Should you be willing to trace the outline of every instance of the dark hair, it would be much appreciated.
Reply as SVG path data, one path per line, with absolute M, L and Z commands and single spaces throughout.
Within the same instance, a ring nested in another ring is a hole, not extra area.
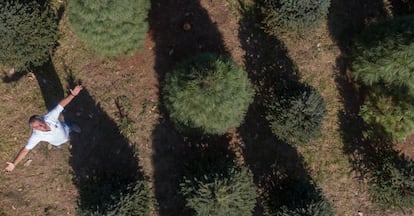
M 28 122 L 31 127 L 31 125 L 32 123 L 37 120 L 40 121 L 44 122 L 42 121 L 44 120 L 40 117 L 42 116 L 37 115 L 34 115 L 30 117 Z

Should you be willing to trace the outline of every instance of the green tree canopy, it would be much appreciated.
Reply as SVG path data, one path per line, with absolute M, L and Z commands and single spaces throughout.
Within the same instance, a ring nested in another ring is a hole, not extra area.
M 69 21 L 75 32 L 94 50 L 104 56 L 108 56 L 127 55 L 131 54 L 135 51 L 142 49 L 144 41 L 148 28 L 147 16 L 150 5 L 150 0 L 90 0 L 86 1 L 80 0 L 72 0 L 68 2 L 68 13 Z
M 263 2 L 262 11 L 264 18 L 263 22 L 265 26 L 268 33 L 275 36 L 280 36 L 281 34 L 292 33 L 303 33 L 309 30 L 318 26 L 327 16 L 330 4 L 330 0 L 265 0 Z
M 356 39 L 352 54 L 353 60 L 352 67 L 354 79 L 362 83 L 367 89 L 367 96 L 362 107 L 360 114 L 368 124 L 381 126 L 387 132 L 391 134 L 397 140 L 404 140 L 406 136 L 414 130 L 414 41 L 414 16 L 408 16 L 377 23 L 366 28 Z
M 178 129 L 185 132 L 191 132 L 213 134 L 224 134 L 229 128 L 239 126 L 243 120 L 249 105 L 253 99 L 254 92 L 252 88 L 246 72 L 232 61 L 230 59 L 207 53 L 197 55 L 177 65 L 171 72 L 167 74 L 164 89 L 164 99 L 165 105 L 169 112 L 171 120 L 175 123 Z
M 285 92 L 281 92 L 279 96 L 272 100 L 268 106 L 266 118 L 268 120 L 273 133 L 280 139 L 292 145 L 303 145 L 308 143 L 312 139 L 319 135 L 326 112 L 325 102 L 320 94 L 314 89 L 308 86 L 297 84 L 295 84 L 290 86 Z
M 0 33 L 1 37 L 0 48 L 0 64 L 19 70 L 24 70 L 31 66 L 39 66 L 46 62 L 56 45 L 57 37 L 57 28 L 56 17 L 52 10 L 47 7 L 42 7 L 36 2 L 21 3 L 18 1 L 2 1 L 0 4 Z
M 256 188 L 253 182 L 253 174 L 244 167 L 233 167 L 229 166 L 224 170 L 217 172 L 219 170 L 206 170 L 205 175 L 199 178 L 195 177 L 186 177 L 184 181 L 180 185 L 180 190 L 186 200 L 186 205 L 195 211 L 197 215 L 203 216 L 208 215 L 244 216 L 252 215 L 256 202 Z

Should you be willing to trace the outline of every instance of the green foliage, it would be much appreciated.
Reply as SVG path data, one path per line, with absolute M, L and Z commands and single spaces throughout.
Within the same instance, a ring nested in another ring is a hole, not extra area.
M 353 74 L 354 78 L 359 81 L 368 86 L 385 83 L 397 86 L 408 87 L 412 95 L 414 92 L 414 16 L 409 16 L 395 19 L 373 25 L 364 30 L 356 40 L 352 55 L 354 59 L 352 64 Z
M 317 187 L 312 183 L 314 182 L 287 178 L 276 183 L 275 190 L 271 191 L 272 194 L 270 195 L 267 206 L 265 206 L 266 211 L 264 215 L 281 216 L 333 216 L 334 214 L 333 209 L 331 205 L 326 199 L 323 195 L 322 191 Z
M 413 161 L 403 155 L 400 155 L 396 157 L 392 157 L 379 153 L 377 159 L 378 165 L 370 180 L 369 187 L 371 196 L 374 203 L 385 209 L 392 207 L 398 207 L 403 208 L 412 207 L 414 204 L 414 165 Z
M 379 130 L 379 135 L 383 132 L 391 134 L 393 138 L 399 141 L 403 141 L 407 135 L 414 130 L 414 114 L 413 110 L 414 98 L 408 94 L 408 88 L 401 88 L 397 86 L 387 86 L 385 89 L 384 86 L 372 86 L 364 103 L 360 111 L 360 115 L 364 120 L 367 123 L 375 129 L 375 125 L 380 125 L 383 130 Z
M 205 174 L 199 178 L 195 177 L 191 178 L 186 177 L 180 185 L 181 191 L 186 200 L 186 206 L 192 209 L 196 212 L 196 215 L 226 215 L 231 216 L 246 215 L 252 215 L 252 213 L 256 203 L 256 188 L 253 182 L 253 174 L 244 167 L 232 167 L 228 166 L 226 170 L 217 172 L 219 170 L 208 170 Z
M 322 97 L 315 89 L 305 86 L 299 86 L 291 88 L 277 98 L 269 104 L 266 119 L 268 120 L 273 133 L 280 139 L 292 145 L 303 145 L 308 143 L 312 139 L 319 135 L 323 120 L 326 114 L 326 110 L 324 101 Z
M 0 48 L 0 64 L 5 66 L 14 68 L 19 71 L 28 69 L 31 66 L 39 66 L 48 60 L 51 53 L 56 45 L 57 37 L 57 28 L 56 17 L 52 10 L 47 7 L 42 7 L 36 2 L 21 3 L 18 1 L 2 1 L 0 4 L 0 33 L 1 37 Z
M 184 132 L 189 132 L 213 134 L 224 134 L 229 128 L 239 126 L 243 120 L 249 105 L 252 101 L 254 93 L 252 89 L 246 72 L 229 59 L 211 54 L 200 54 L 185 61 L 175 67 L 171 73 L 167 74 L 164 89 L 164 97 L 165 105 L 169 112 L 171 120 L 174 122 L 178 129 Z
M 135 123 L 130 117 L 130 112 L 132 108 L 132 105 L 128 97 L 124 95 L 123 95 L 121 96 L 120 96 L 115 99 L 115 103 L 118 109 L 118 111 L 116 114 L 118 118 L 118 123 L 117 121 L 118 128 L 121 134 L 130 140 L 133 140 L 135 136 L 136 132 Z
M 118 198 L 112 197 L 112 204 L 103 208 L 94 210 L 88 209 L 85 210 L 79 209 L 78 215 L 85 216 L 96 216 L 100 215 L 111 216 L 125 215 L 132 216 L 150 216 L 152 211 L 151 208 L 152 200 L 149 194 L 149 189 L 145 181 L 137 181 L 137 182 L 128 186 L 125 192 L 116 197 Z
M 263 22 L 268 33 L 275 36 L 279 36 L 282 34 L 291 33 L 295 34 L 296 33 L 302 34 L 310 29 L 317 27 L 322 21 L 326 19 L 328 12 L 330 4 L 330 0 L 265 0 L 262 9 L 262 13 L 264 14 L 264 18 Z
M 72 0 L 68 2 L 68 13 L 69 21 L 75 32 L 94 50 L 104 56 L 131 55 L 134 51 L 142 49 L 148 26 L 147 18 L 150 5 L 150 0 L 92 0 L 88 1 L 78 0 Z
M 380 125 L 397 140 L 401 141 L 410 133 L 414 130 L 414 48 L 414 16 L 408 16 L 394 19 L 368 27 L 356 40 L 353 55 L 354 60 L 352 66 L 354 79 L 361 82 L 368 87 L 368 95 L 362 107 L 360 114 L 367 123 Z

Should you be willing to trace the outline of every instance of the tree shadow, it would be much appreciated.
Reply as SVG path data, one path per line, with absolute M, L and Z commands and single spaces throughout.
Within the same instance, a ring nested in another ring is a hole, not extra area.
M 412 14 L 414 14 L 414 1 L 406 0 L 391 0 L 392 10 L 394 15 L 397 16 L 402 16 Z
M 362 87 L 355 84 L 352 80 L 350 72 L 350 67 L 351 59 L 350 54 L 353 41 L 357 34 L 361 32 L 364 27 L 371 21 L 384 18 L 386 13 L 383 10 L 383 0 L 360 1 L 354 0 L 347 1 L 333 0 L 331 2 L 330 13 L 328 17 L 328 26 L 331 37 L 335 40 L 341 51 L 341 55 L 336 58 L 336 63 L 339 73 L 336 77 L 336 83 L 344 105 L 344 110 L 339 113 L 340 128 L 344 145 L 344 152 L 349 156 L 354 169 L 363 176 L 363 172 L 360 172 L 364 166 L 361 162 L 360 151 L 366 147 L 368 143 L 364 140 L 362 132 L 367 129 L 362 119 L 359 115 L 359 111 L 364 99 L 366 90 Z
M 101 107 L 98 102 L 98 105 L 85 87 L 80 94 L 69 104 L 64 113 L 65 121 L 70 122 L 74 122 L 80 126 L 82 130 L 81 134 L 71 133 L 71 157 L 69 162 L 73 169 L 74 174 L 73 181 L 79 191 L 78 204 L 80 210 L 88 212 L 98 212 L 103 213 L 107 210 L 124 194 L 128 191 L 128 186 L 130 186 L 143 178 L 138 162 L 137 152 L 127 138 L 120 133 L 117 123 L 109 117 Z M 67 82 L 71 87 L 81 81 L 76 82 L 69 69 L 68 78 Z
M 382 0 L 368 0 L 364 1 L 354 0 L 349 0 L 345 1 L 341 0 L 332 0 L 331 3 L 328 18 L 328 26 L 331 37 L 335 40 L 343 53 L 349 51 L 350 46 L 352 43 L 354 38 L 366 25 L 379 19 L 384 19 L 387 15 L 385 10 L 384 12 L 384 4 Z
M 239 23 L 239 37 L 245 52 L 244 61 L 246 69 L 256 89 L 255 98 L 247 113 L 244 124 L 238 129 L 245 144 L 244 151 L 244 157 L 254 175 L 255 182 L 262 191 L 259 198 L 259 204 L 256 209 L 255 215 L 262 215 L 271 212 L 276 213 L 281 206 L 288 206 L 288 208 L 299 208 L 304 207 L 319 198 L 314 196 L 320 196 L 320 190 L 313 185 L 311 176 L 304 166 L 304 160 L 296 148 L 276 138 L 271 131 L 268 122 L 265 118 L 266 112 L 266 105 L 269 100 L 274 100 L 276 95 L 289 90 L 293 82 L 300 85 L 297 66 L 292 62 L 282 41 L 265 33 L 261 25 L 262 16 L 259 4 L 251 6 L 241 5 L 242 18 Z M 303 191 L 299 192 L 296 185 L 301 185 Z M 305 198 L 305 194 L 310 195 Z
M 338 45 L 341 51 L 341 55 L 337 58 L 336 63 L 339 73 L 336 77 L 337 86 L 344 104 L 344 110 L 339 113 L 340 128 L 343 144 L 343 152 L 348 155 L 351 165 L 359 180 L 366 180 L 370 188 L 380 187 L 381 189 L 373 192 L 371 191 L 371 198 L 378 203 L 378 197 L 385 196 L 386 202 L 379 204 L 387 205 L 399 196 L 402 200 L 406 190 L 412 190 L 412 187 L 404 188 L 405 180 L 410 178 L 411 174 L 412 166 L 413 161 L 403 155 L 398 151 L 394 149 L 392 138 L 380 125 L 370 124 L 365 123 L 359 114 L 361 105 L 362 105 L 367 94 L 368 89 L 352 80 L 350 67 L 352 59 L 351 52 L 354 39 L 369 23 L 383 20 L 387 18 L 387 14 L 382 0 L 359 1 L 355 0 L 348 1 L 332 0 L 331 5 L 328 26 L 331 35 Z M 390 193 L 382 193 L 388 189 Z M 398 15 L 397 11 L 394 11 L 394 15 Z M 392 1 L 393 5 L 398 1 Z M 399 206 L 398 202 L 395 206 Z
M 221 35 L 217 29 L 216 24 L 212 22 L 206 10 L 201 6 L 199 1 L 191 0 L 173 1 L 175 0 L 153 0 L 151 3 L 151 10 L 149 16 L 150 29 L 151 35 L 156 44 L 154 48 L 156 60 L 154 68 L 157 73 L 161 88 L 159 95 L 160 101 L 162 101 L 162 85 L 166 73 L 176 64 L 180 61 L 193 56 L 199 53 L 208 52 L 229 56 Z M 152 159 L 154 170 L 153 180 L 155 193 L 155 197 L 159 205 L 159 215 L 190 215 L 189 210 L 185 208 L 185 202 L 178 192 L 179 183 L 182 179 L 186 164 L 192 161 L 188 156 L 193 151 L 189 146 L 189 138 L 180 135 L 169 120 L 166 113 L 167 113 L 161 102 L 159 123 L 152 132 L 153 142 L 153 155 Z

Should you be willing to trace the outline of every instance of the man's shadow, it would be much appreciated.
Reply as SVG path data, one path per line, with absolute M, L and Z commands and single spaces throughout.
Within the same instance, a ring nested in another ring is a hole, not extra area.
M 222 37 L 217 28 L 216 24 L 212 22 L 207 12 L 200 4 L 199 0 L 184 0 L 180 1 L 172 0 L 153 0 L 151 3 L 151 8 L 149 19 L 151 36 L 155 42 L 155 52 L 156 58 L 154 67 L 161 87 L 159 95 L 160 102 L 162 99 L 162 90 L 165 74 L 169 72 L 175 64 L 182 60 L 193 56 L 199 53 L 208 52 L 228 56 Z M 159 120 L 159 124 L 155 127 L 152 133 L 153 141 L 152 147 L 154 152 L 152 158 L 154 170 L 154 183 L 155 197 L 159 205 L 159 215 L 188 215 L 183 198 L 178 194 L 179 184 L 183 177 L 185 164 L 191 163 L 189 156 L 193 150 L 189 148 L 189 140 L 176 131 L 174 127 L 167 117 L 168 116 L 161 102 L 160 110 L 161 116 Z
M 66 108 L 63 114 L 67 122 L 75 122 L 80 126 L 83 131 L 79 134 L 71 133 L 71 153 L 70 163 L 73 169 L 73 180 L 79 191 L 79 209 L 93 212 L 97 210 L 104 211 L 123 193 L 126 192 L 128 186 L 143 178 L 139 168 L 137 156 L 135 151 L 128 139 L 121 135 L 117 125 L 94 100 L 86 87 Z M 65 92 L 62 83 L 50 57 L 47 62 L 38 67 L 32 67 L 25 71 L 20 71 L 10 75 L 2 76 L 3 82 L 16 82 L 24 76 L 30 76 L 37 80 L 47 109 L 49 110 L 56 106 L 61 99 L 65 97 Z M 65 66 L 65 71 L 68 77 L 67 79 L 68 87 L 73 88 L 76 83 L 70 69 Z M 61 4 L 57 11 L 57 22 L 58 24 L 63 15 L 65 5 Z M 47 6 L 46 1 L 38 0 L 41 4 Z
M 86 86 L 80 93 L 68 106 L 64 114 L 65 121 L 77 123 L 81 128 L 81 133 L 71 133 L 71 157 L 69 162 L 73 169 L 73 182 L 77 186 L 79 193 L 78 201 L 80 210 L 103 213 L 118 200 L 122 194 L 125 194 L 130 186 L 143 178 L 138 162 L 138 157 L 133 145 L 120 132 L 117 125 L 94 100 Z M 68 82 L 70 86 L 75 86 L 75 79 L 69 73 Z

